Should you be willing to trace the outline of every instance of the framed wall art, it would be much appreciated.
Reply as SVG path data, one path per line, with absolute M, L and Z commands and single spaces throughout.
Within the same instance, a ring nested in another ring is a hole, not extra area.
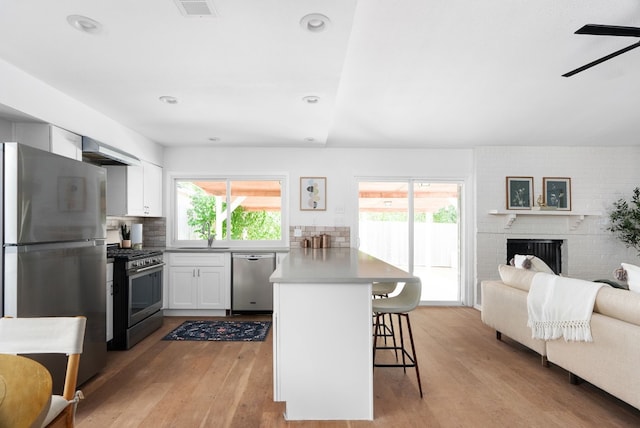
M 531 210 L 533 206 L 533 177 L 506 177 L 506 192 L 507 196 L 506 207 L 509 210 Z
M 543 177 L 543 189 L 544 201 L 547 207 L 560 210 L 571 211 L 571 179 L 566 177 Z
M 322 211 L 326 210 L 326 177 L 300 177 L 300 210 L 315 211 Z

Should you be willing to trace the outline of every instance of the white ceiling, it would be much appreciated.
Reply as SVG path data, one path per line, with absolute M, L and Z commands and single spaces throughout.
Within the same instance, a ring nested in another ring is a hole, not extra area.
M 633 38 L 572 34 L 585 23 L 631 26 L 640 26 L 639 0 L 359 0 L 212 0 L 218 16 L 211 18 L 183 17 L 173 0 L 29 0 L 0 0 L 0 58 L 163 145 L 196 145 L 370 147 L 429 147 L 462 148 L 484 145 L 639 145 L 640 49 L 634 50 L 570 78 L 560 77 L 564 73 L 637 41 Z M 104 31 L 96 35 L 83 34 L 67 24 L 66 16 L 77 13 L 101 22 Z M 301 29 L 300 19 L 308 13 L 322 13 L 333 21 L 327 32 L 313 33 Z M 162 94 L 178 97 L 178 105 L 168 105 L 157 101 Z M 304 104 L 302 98 L 310 94 L 321 98 L 318 104 Z

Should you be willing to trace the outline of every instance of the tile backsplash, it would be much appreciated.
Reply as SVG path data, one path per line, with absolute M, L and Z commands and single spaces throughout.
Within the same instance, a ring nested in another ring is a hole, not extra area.
M 122 217 L 108 216 L 106 224 L 107 226 L 107 230 L 119 230 L 121 224 L 127 224 L 130 228 L 132 224 L 139 223 L 143 225 L 142 229 L 143 235 L 143 247 L 166 247 L 166 218 L 162 217 Z
M 143 224 L 143 243 L 144 247 L 164 247 L 166 244 L 166 218 L 162 217 L 123 217 L 107 216 L 107 230 L 119 230 L 120 224 L 126 224 L 130 227 L 132 224 L 139 223 Z M 303 239 L 310 239 L 315 235 L 330 234 L 330 247 L 345 248 L 350 247 L 350 227 L 314 226 L 290 226 L 289 232 L 291 248 L 299 248 Z M 300 229 L 303 235 L 299 237 L 294 236 L 295 229 Z
M 299 248 L 303 244 L 301 244 L 304 239 L 311 239 L 312 236 L 326 234 L 330 235 L 330 247 L 346 248 L 350 247 L 350 227 L 318 226 L 290 226 L 289 230 L 290 242 L 290 248 Z M 295 229 L 300 229 L 302 236 L 298 237 L 295 236 Z

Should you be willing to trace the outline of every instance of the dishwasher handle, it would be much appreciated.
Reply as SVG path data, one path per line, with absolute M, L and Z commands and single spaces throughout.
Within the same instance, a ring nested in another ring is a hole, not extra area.
M 231 258 L 238 259 L 242 259 L 251 261 L 255 261 L 263 259 L 271 259 L 275 258 L 275 253 L 255 254 L 249 254 L 233 253 Z

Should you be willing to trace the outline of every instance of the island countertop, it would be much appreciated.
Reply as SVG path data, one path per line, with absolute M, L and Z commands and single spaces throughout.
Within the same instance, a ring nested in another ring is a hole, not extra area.
M 353 248 L 323 248 L 317 249 L 305 248 L 291 250 L 270 277 L 270 281 L 274 283 L 360 283 L 383 282 L 405 282 L 418 279 L 406 272 L 368 254 Z

